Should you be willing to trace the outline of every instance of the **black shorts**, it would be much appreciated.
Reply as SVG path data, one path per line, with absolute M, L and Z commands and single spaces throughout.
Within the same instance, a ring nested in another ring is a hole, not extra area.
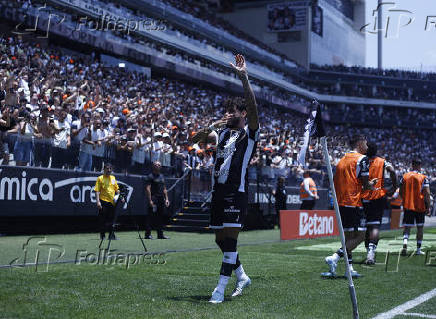
M 405 210 L 404 212 L 403 221 L 403 226 L 414 227 L 416 222 L 416 226 L 423 226 L 425 221 L 425 213 L 423 212 L 418 212 L 409 210 Z
M 362 200 L 364 211 L 366 218 L 366 225 L 379 226 L 381 225 L 382 220 L 386 203 L 386 199 L 387 198 L 383 197 L 375 200 Z
M 344 232 L 365 231 L 366 229 L 366 220 L 365 215 L 362 208 L 358 207 L 352 207 L 340 206 L 339 209 L 343 226 Z
M 220 229 L 228 227 L 233 227 L 242 228 L 243 226 L 247 211 L 248 199 L 246 192 L 238 192 L 236 188 L 218 185 L 214 188 L 211 204 L 210 229 Z

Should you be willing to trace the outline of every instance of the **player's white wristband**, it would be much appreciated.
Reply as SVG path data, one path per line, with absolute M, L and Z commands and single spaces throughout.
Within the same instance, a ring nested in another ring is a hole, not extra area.
M 118 194 L 117 193 L 114 197 L 114 200 L 117 201 L 118 201 L 118 199 L 120 195 Z

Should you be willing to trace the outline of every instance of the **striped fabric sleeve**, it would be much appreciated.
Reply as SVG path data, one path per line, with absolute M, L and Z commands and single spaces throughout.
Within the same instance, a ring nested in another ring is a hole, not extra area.
M 357 171 L 357 177 L 359 178 L 363 176 L 369 176 L 369 160 L 367 156 L 363 156 L 358 160 L 356 169 Z
M 425 188 L 429 188 L 430 186 L 429 179 L 426 177 L 423 182 L 422 186 L 421 191 Z

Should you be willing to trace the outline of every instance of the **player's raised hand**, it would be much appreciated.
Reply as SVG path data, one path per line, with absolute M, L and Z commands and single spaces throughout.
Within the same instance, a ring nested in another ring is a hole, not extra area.
M 237 54 L 235 57 L 235 63 L 234 65 L 231 61 L 230 64 L 231 66 L 234 70 L 240 79 L 241 78 L 247 76 L 247 69 L 245 61 L 245 59 L 241 54 Z

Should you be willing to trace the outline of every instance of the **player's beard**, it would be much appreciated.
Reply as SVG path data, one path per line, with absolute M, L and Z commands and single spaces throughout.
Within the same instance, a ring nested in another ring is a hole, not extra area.
M 236 129 L 234 128 L 239 128 L 240 124 L 240 123 L 242 120 L 242 118 L 240 117 L 233 117 L 228 120 L 226 126 L 227 128 Z

